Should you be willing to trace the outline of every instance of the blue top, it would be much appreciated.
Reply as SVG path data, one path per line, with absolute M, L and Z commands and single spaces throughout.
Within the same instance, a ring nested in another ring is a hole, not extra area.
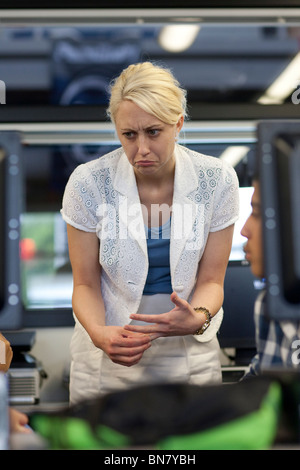
M 150 228 L 146 227 L 147 243 L 149 266 L 148 274 L 143 294 L 146 295 L 151 295 L 159 293 L 166 293 L 171 294 L 172 292 L 170 268 L 170 261 L 169 257 L 170 245 L 170 238 L 171 218 L 165 224 L 159 227 L 152 227 Z

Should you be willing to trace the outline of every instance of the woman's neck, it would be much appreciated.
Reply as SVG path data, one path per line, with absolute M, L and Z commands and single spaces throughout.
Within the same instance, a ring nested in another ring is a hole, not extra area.
M 154 226 L 159 226 L 165 223 L 170 217 L 172 212 L 172 208 L 174 187 L 174 183 L 175 167 L 172 172 L 166 172 L 161 176 L 153 175 L 142 178 L 137 178 L 137 185 L 145 224 L 149 227 Z

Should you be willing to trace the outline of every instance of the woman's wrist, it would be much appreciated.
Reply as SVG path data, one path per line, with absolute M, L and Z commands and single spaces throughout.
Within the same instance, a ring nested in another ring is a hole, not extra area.
M 194 311 L 198 314 L 202 314 L 202 319 L 204 316 L 204 320 L 200 326 L 195 332 L 194 335 L 202 335 L 207 329 L 210 325 L 212 317 L 212 316 L 209 310 L 205 307 L 193 307 Z
M 97 324 L 97 325 L 90 329 L 91 333 L 89 335 L 93 344 L 98 348 L 102 349 L 102 347 L 103 339 L 104 339 L 103 335 L 105 332 L 106 325 L 101 325 Z

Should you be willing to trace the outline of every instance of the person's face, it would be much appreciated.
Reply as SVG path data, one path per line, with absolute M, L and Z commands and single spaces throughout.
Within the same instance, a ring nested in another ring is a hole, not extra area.
M 247 238 L 247 241 L 244 246 L 245 256 L 246 260 L 248 260 L 251 266 L 252 273 L 257 277 L 260 278 L 264 277 L 263 252 L 262 224 L 259 183 L 255 181 L 254 185 L 254 190 L 251 202 L 252 210 L 251 214 L 245 223 L 241 231 L 241 235 Z
M 178 123 L 174 125 L 167 124 L 145 111 L 129 100 L 124 100 L 120 105 L 116 115 L 115 123 L 118 136 L 129 162 L 134 168 L 136 175 L 155 175 L 166 174 L 169 170 L 173 171 L 175 162 L 174 155 L 175 140 L 183 124 L 183 117 L 179 119 Z

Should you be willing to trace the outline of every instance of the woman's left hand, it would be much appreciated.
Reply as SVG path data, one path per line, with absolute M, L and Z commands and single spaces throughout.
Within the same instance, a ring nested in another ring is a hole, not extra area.
M 125 329 L 130 331 L 148 334 L 152 340 L 159 338 L 157 337 L 174 336 L 181 336 L 195 333 L 204 323 L 206 319 L 204 314 L 196 313 L 191 305 L 186 301 L 182 299 L 174 291 L 170 297 L 175 306 L 173 309 L 165 313 L 152 315 L 136 314 L 131 314 L 130 317 L 133 320 L 146 322 L 152 325 L 134 325 L 130 324 L 125 326 Z

